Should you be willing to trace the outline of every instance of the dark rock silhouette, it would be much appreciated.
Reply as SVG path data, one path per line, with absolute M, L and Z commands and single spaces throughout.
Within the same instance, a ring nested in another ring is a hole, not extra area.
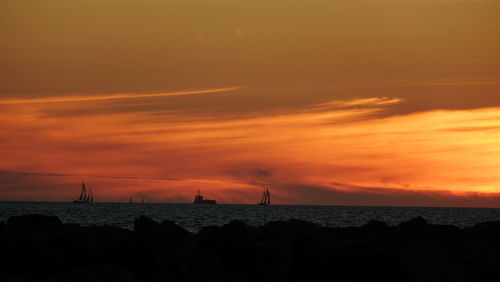
M 8 219 L 7 223 L 9 228 L 26 229 L 48 230 L 52 230 L 60 227 L 62 224 L 59 218 L 54 216 L 47 216 L 35 214 L 30 215 L 18 216 L 13 216 Z
M 426 227 L 427 226 L 427 222 L 424 218 L 419 216 L 420 217 L 417 217 L 402 223 L 398 225 L 399 229 L 406 231 L 413 232 Z
M 0 281 L 396 281 L 479 281 L 500 281 L 500 221 L 480 223 L 474 226 L 461 229 L 454 226 L 429 224 L 421 217 L 413 219 L 396 226 L 390 226 L 385 222 L 371 221 L 362 227 L 328 228 L 300 220 L 270 222 L 262 227 L 249 226 L 241 221 L 234 221 L 223 226 L 206 227 L 196 234 L 192 234 L 170 221 L 157 222 L 143 216 L 135 220 L 134 231 L 107 226 L 97 227 L 83 227 L 76 224 L 64 224 L 56 217 L 36 215 L 10 217 L 6 223 L 0 222 Z

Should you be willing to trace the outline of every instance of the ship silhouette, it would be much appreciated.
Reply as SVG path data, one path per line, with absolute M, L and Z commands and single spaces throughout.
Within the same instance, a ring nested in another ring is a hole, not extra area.
M 203 195 L 202 195 L 200 190 L 197 191 L 199 192 L 195 195 L 194 202 L 192 203 L 197 204 L 216 204 L 216 200 L 208 200 L 204 199 Z
M 82 181 L 81 193 L 79 199 L 72 202 L 77 203 L 92 203 L 93 201 L 93 196 L 92 191 L 90 188 L 88 193 L 84 182 Z

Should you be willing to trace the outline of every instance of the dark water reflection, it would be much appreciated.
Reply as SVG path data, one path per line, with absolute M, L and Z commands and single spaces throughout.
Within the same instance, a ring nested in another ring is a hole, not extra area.
M 145 215 L 155 220 L 160 221 L 167 219 L 175 222 L 191 232 L 195 232 L 206 226 L 226 224 L 233 220 L 241 220 L 250 225 L 262 225 L 270 221 L 296 219 L 301 219 L 330 227 L 335 226 L 357 226 L 362 225 L 373 219 L 383 221 L 395 225 L 417 216 L 424 216 L 430 223 L 441 224 L 450 224 L 462 227 L 474 225 L 475 223 L 493 220 L 500 220 L 500 209 L 464 208 L 434 208 L 412 207 L 364 207 L 342 206 L 298 206 L 276 205 L 268 206 L 246 205 L 204 205 L 182 204 L 145 204 L 105 203 L 83 204 L 52 202 L 0 202 L 0 221 L 6 221 L 9 216 L 35 213 L 58 216 L 65 223 L 78 223 L 82 225 L 109 225 L 127 228 L 133 228 L 133 220 L 141 215 Z

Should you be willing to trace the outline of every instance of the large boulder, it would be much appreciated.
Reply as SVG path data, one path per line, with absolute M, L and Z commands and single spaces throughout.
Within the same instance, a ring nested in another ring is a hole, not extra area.
M 423 217 L 419 216 L 402 223 L 398 225 L 399 228 L 406 231 L 416 231 L 420 229 L 424 228 L 427 226 L 427 222 Z
M 135 219 L 134 224 L 134 232 L 138 234 L 143 237 L 145 237 L 175 242 L 179 243 L 179 240 L 183 242 L 193 236 L 192 234 L 184 229 L 173 222 L 168 220 L 164 220 L 163 222 L 159 223 L 145 216 L 141 216 L 140 218 Z
M 302 235 L 315 235 L 323 233 L 326 229 L 317 224 L 297 219 L 292 219 L 288 221 L 275 221 L 269 222 L 260 229 L 266 237 L 274 237 L 295 238 Z
M 252 245 L 257 239 L 258 229 L 247 225 L 241 221 L 236 220 L 223 226 L 204 227 L 196 236 L 196 248 L 195 252 L 190 260 L 190 266 L 198 277 L 202 272 L 205 266 L 207 257 L 210 259 L 210 268 L 213 268 L 219 277 L 223 276 L 230 277 L 237 280 L 236 277 L 248 277 L 254 275 L 257 271 L 257 264 L 259 260 L 256 249 Z
M 485 232 L 491 234 L 499 235 L 500 233 L 500 221 L 488 221 L 490 222 L 485 222 L 476 224 L 475 227 L 477 229 L 481 231 L 481 232 Z
M 161 224 L 144 216 L 142 216 L 134 221 L 134 232 L 142 248 L 137 254 L 143 256 L 148 257 L 153 261 L 150 263 L 153 273 L 142 273 L 142 275 L 150 275 L 158 277 L 169 277 L 174 280 L 190 275 L 186 265 L 187 259 L 192 251 L 190 247 L 193 235 L 171 221 L 164 220 Z M 145 266 L 143 269 L 147 269 Z
M 169 220 L 165 220 L 161 222 L 160 227 L 162 234 L 168 234 L 169 238 L 175 240 L 179 240 L 183 242 L 189 239 L 194 235 L 192 234 L 176 224 L 175 222 Z
M 389 229 L 389 224 L 388 224 L 385 222 L 374 220 L 370 220 L 368 223 L 362 226 L 363 229 L 377 231 L 385 231 Z
M 500 221 L 490 221 L 488 222 L 478 223 L 471 227 L 467 227 L 463 229 L 463 233 L 467 236 L 471 238 L 479 239 L 484 240 L 484 239 L 493 240 L 497 240 L 500 236 Z
M 150 233 L 156 231 L 159 227 L 159 223 L 143 215 L 144 216 L 139 217 L 134 220 L 134 231 L 140 233 Z
M 422 239 L 429 239 L 443 243 L 450 243 L 454 242 L 462 237 L 461 229 L 453 225 L 441 225 L 429 224 L 420 235 Z
M 212 239 L 216 237 L 221 237 L 225 240 L 243 240 L 254 236 L 257 230 L 257 228 L 248 225 L 242 221 L 238 220 L 235 220 L 231 222 L 222 226 L 215 226 L 205 227 L 201 229 L 196 236 L 199 240 L 203 240 Z
M 59 228 L 62 224 L 59 218 L 55 216 L 49 216 L 37 214 L 29 214 L 31 215 L 14 216 L 10 217 L 7 222 L 9 228 L 16 229 L 30 229 L 47 231 L 52 230 Z

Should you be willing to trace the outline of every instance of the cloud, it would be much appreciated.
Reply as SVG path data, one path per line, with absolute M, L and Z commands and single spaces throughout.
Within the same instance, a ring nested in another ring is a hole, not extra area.
M 348 107 L 375 106 L 382 106 L 396 104 L 403 102 L 403 99 L 399 98 L 377 97 L 371 98 L 364 98 L 345 100 L 336 100 L 318 104 L 316 105 L 320 108 L 326 108 L 337 107 L 339 108 Z
M 439 2 L 458 3 L 462 2 L 467 3 L 475 3 L 492 2 L 497 2 L 500 0 L 416 0 L 414 1 L 429 2 Z
M 202 44 L 206 42 L 206 40 L 205 36 L 204 36 L 201 34 L 197 34 L 196 36 L 196 40 L 198 40 L 201 44 L 202 42 Z
M 4 170 L 0 170 L 0 175 L 10 175 L 29 176 L 52 176 L 57 177 L 61 176 L 62 177 L 71 176 L 75 176 L 75 175 L 59 173 L 54 173 L 38 172 L 18 171 L 12 171 Z
M 334 183 L 334 186 L 342 189 L 333 189 L 329 186 L 320 186 L 301 184 L 286 184 L 274 186 L 271 191 L 278 195 L 272 198 L 281 198 L 287 202 L 298 204 L 348 205 L 357 206 L 410 206 L 414 207 L 418 206 L 431 207 L 445 206 L 454 207 L 496 207 L 500 197 L 499 193 L 493 194 L 470 193 L 462 194 L 457 194 L 444 190 L 435 190 L 423 191 L 403 189 L 389 189 L 382 187 L 364 187 L 341 183 Z
M 108 112 L 97 111 L 91 115 L 52 116 L 40 114 L 42 109 L 73 107 L 77 109 L 90 107 L 87 103 L 6 106 L 0 114 L 0 168 L 3 172 L 1 198 L 8 199 L 27 197 L 31 199 L 72 200 L 83 177 L 96 187 L 100 200 L 119 201 L 147 190 L 149 201 L 163 201 L 167 199 L 190 199 L 198 188 L 222 202 L 252 203 L 263 187 L 273 187 L 273 200 L 277 203 L 312 203 L 351 204 L 356 202 L 370 204 L 395 204 L 397 197 L 384 194 L 404 195 L 425 194 L 435 190 L 433 203 L 439 202 L 439 196 L 466 199 L 472 193 L 495 196 L 498 191 L 498 136 L 495 127 L 499 127 L 500 108 L 479 109 L 472 111 L 430 111 L 404 115 L 373 116 L 385 110 L 403 104 L 400 97 L 368 97 L 352 99 L 336 99 L 312 105 L 306 105 L 299 111 L 288 109 L 276 112 L 267 111 L 265 115 L 237 115 L 207 118 L 190 110 L 178 111 L 165 111 L 160 108 L 152 108 L 148 111 Z M 326 190 L 299 193 L 296 187 L 319 187 Z M 407 196 L 398 198 L 408 201 L 400 204 L 412 203 Z M 118 103 L 108 103 L 111 109 Z M 18 171 L 8 175 L 5 171 Z
M 234 32 L 236 36 L 242 39 L 246 39 L 245 35 L 243 33 L 239 27 L 238 27 L 236 28 L 235 28 Z
M 192 183 L 199 183 L 214 182 L 216 183 L 220 181 L 210 179 L 197 179 L 183 178 L 157 177 L 150 177 L 127 175 L 110 175 L 88 174 L 67 174 L 63 173 L 41 172 L 20 171 L 4 170 L 0 170 L 0 176 L 20 176 L 49 177 L 64 177 L 101 178 L 131 180 L 142 180 L 165 181 L 180 181 Z M 258 176 L 264 176 L 272 172 L 260 169 L 256 169 L 252 173 Z
M 190 95 L 194 95 L 216 93 L 232 91 L 238 90 L 244 88 L 243 86 L 237 86 L 235 87 L 215 88 L 211 89 L 195 90 L 177 91 L 173 92 L 157 93 L 136 93 L 126 94 L 106 95 L 94 96 L 90 95 L 84 96 L 61 96 L 40 98 L 26 99 L 6 99 L 0 100 L 0 104 L 34 104 L 53 103 L 76 102 L 102 101 L 107 100 L 127 99 L 140 98 L 152 98 L 174 96 Z
M 463 78 L 427 79 L 403 80 L 385 81 L 373 82 L 369 82 L 350 84 L 346 83 L 337 85 L 337 87 L 342 88 L 367 88 L 390 87 L 435 87 L 458 86 L 489 86 L 500 85 L 500 78 L 496 77 L 465 77 Z
M 444 129 L 444 130 L 452 132 L 478 132 L 495 131 L 500 132 L 500 126 L 470 126 L 466 127 L 462 127 L 448 128 Z

